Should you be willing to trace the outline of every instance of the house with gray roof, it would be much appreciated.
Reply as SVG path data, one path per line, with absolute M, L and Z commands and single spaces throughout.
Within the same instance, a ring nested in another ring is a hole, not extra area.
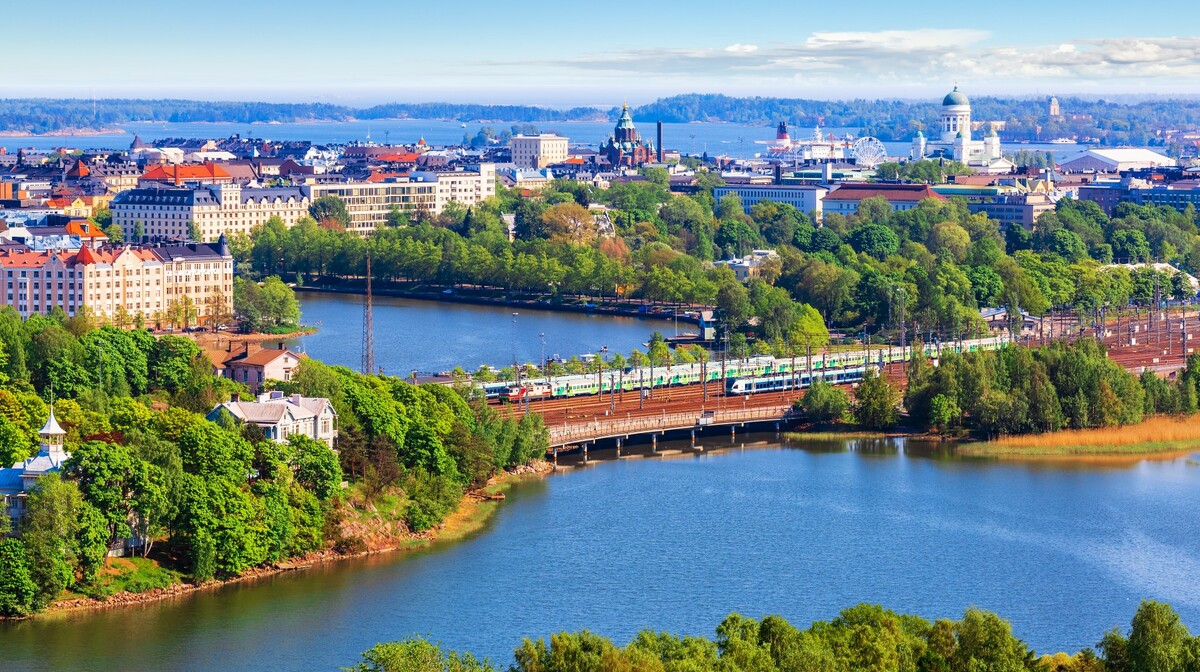
M 226 411 L 240 422 L 254 424 L 263 429 L 266 438 L 282 443 L 286 442 L 290 436 L 301 434 L 324 443 L 332 449 L 335 444 L 338 432 L 336 412 L 328 398 L 307 397 L 297 394 L 288 396 L 279 391 L 271 391 L 259 395 L 255 401 L 242 401 L 236 398 L 213 409 L 207 416 L 209 420 L 215 421 Z

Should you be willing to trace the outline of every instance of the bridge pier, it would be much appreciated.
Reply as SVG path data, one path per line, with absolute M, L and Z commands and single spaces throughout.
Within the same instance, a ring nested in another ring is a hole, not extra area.
M 558 448 L 557 446 L 553 448 L 553 465 L 555 472 L 558 467 Z
M 588 458 L 588 443 L 584 442 L 582 447 L 583 455 L 583 461 L 586 465 Z
M 693 428 L 691 431 L 691 447 L 695 449 L 696 441 L 696 430 Z
M 657 439 L 658 435 L 653 433 L 652 438 L 652 453 L 657 453 Z
M 621 456 L 622 439 L 619 436 L 616 440 L 616 457 L 619 459 Z

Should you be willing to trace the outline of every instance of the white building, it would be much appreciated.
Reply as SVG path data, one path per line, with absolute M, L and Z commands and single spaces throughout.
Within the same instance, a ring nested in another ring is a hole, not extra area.
M 823 207 L 823 199 L 828 190 L 823 187 L 804 185 L 762 185 L 741 184 L 714 187 L 714 198 L 719 202 L 724 195 L 735 194 L 740 198 L 745 213 L 749 215 L 753 205 L 763 201 L 770 201 L 790 205 L 805 214 L 815 213 L 817 219 L 820 219 Z
M 1148 149 L 1134 148 L 1117 148 L 1115 149 L 1089 149 L 1077 155 L 1060 162 L 1057 167 L 1062 172 L 1101 172 L 1116 173 L 1132 170 L 1176 166 L 1176 160 Z
M 451 200 L 467 207 L 472 207 L 495 194 L 496 169 L 493 163 L 484 163 L 470 169 L 447 171 L 412 171 L 408 177 L 392 177 L 376 182 L 339 182 L 305 185 L 301 187 L 310 202 L 324 196 L 336 196 L 346 203 L 351 223 L 347 229 L 365 235 L 384 225 L 393 207 L 410 214 L 420 211 L 437 216 Z
M 0 524 L 6 523 L 11 526 L 7 529 L 0 529 L 0 534 L 15 530 L 20 519 L 25 515 L 27 508 L 26 500 L 29 491 L 40 477 L 49 473 L 59 471 L 71 455 L 64 448 L 65 432 L 57 422 L 51 406 L 49 417 L 40 432 L 41 444 L 36 456 L 14 463 L 12 467 L 0 469 L 0 494 L 7 519 Z
M 779 258 L 778 253 L 772 249 L 755 249 L 747 256 L 714 262 L 716 266 L 728 266 L 734 273 L 736 278 L 743 282 L 753 278 L 758 277 L 764 264 L 770 260 Z
M 971 106 L 968 98 L 955 87 L 943 100 L 939 121 L 939 133 L 936 140 L 928 140 L 920 131 L 912 142 L 911 158 L 918 160 L 930 155 L 941 155 L 972 166 L 987 167 L 996 162 L 1003 160 L 1000 140 L 993 129 L 981 141 L 972 138 Z
M 137 224 L 141 224 L 142 234 L 153 239 L 183 239 L 188 236 L 189 224 L 194 222 L 200 233 L 201 242 L 217 240 L 222 234 L 246 233 L 273 217 L 279 217 L 288 228 L 295 225 L 301 217 L 308 215 L 309 197 L 298 187 L 264 188 L 244 188 L 235 183 L 223 184 L 204 184 L 192 187 L 170 188 L 143 188 L 128 190 L 116 196 L 110 204 L 113 222 L 122 228 L 126 239 L 134 240 Z
M 336 412 L 328 398 L 304 397 L 298 394 L 287 396 L 277 390 L 260 394 L 254 402 L 235 400 L 217 406 L 207 416 L 209 420 L 216 420 L 224 409 L 240 422 L 254 424 L 263 429 L 266 438 L 282 443 L 286 442 L 290 436 L 300 434 L 324 443 L 332 449 L 335 444 L 338 433 Z
M 541 134 L 532 136 L 520 135 L 513 136 L 510 142 L 512 163 L 519 168 L 539 169 L 566 161 L 568 157 L 568 139 L 554 134 Z

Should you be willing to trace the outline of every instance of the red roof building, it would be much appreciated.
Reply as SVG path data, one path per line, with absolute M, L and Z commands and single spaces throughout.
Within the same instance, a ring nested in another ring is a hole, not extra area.
M 232 183 L 233 179 L 229 172 L 214 163 L 209 162 L 201 164 L 171 164 L 157 165 L 151 168 L 139 178 L 139 183 L 143 186 L 153 186 L 153 184 L 170 185 L 180 185 L 186 182 L 195 182 L 219 184 L 224 183 Z
M 857 213 L 860 201 L 868 198 L 881 197 L 888 201 L 894 211 L 914 209 L 923 199 L 947 200 L 945 197 L 935 192 L 927 184 L 886 184 L 864 183 L 844 183 L 839 187 L 825 195 L 822 201 L 822 210 L 824 214 L 834 214 L 849 215 Z

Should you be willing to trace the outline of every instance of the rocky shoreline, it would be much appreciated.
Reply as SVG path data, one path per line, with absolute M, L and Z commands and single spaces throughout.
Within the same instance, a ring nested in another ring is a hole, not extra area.
M 496 486 L 526 478 L 543 477 L 553 472 L 553 465 L 543 460 L 527 465 L 521 466 L 492 478 L 484 487 L 466 493 L 458 507 L 437 529 L 419 533 L 406 532 L 402 535 L 392 535 L 386 546 L 348 553 L 341 553 L 330 549 L 315 552 L 274 565 L 254 568 L 237 577 L 205 582 L 201 584 L 181 583 L 140 593 L 123 592 L 114 594 L 103 600 L 83 597 L 57 601 L 50 605 L 45 612 L 29 617 L 34 618 L 47 615 L 88 610 L 110 609 L 151 603 L 265 578 L 291 571 L 299 571 L 316 565 L 362 557 L 419 548 L 434 542 L 459 538 L 474 529 L 455 529 L 449 522 L 471 511 L 482 502 L 504 500 L 503 495 L 488 491 Z

